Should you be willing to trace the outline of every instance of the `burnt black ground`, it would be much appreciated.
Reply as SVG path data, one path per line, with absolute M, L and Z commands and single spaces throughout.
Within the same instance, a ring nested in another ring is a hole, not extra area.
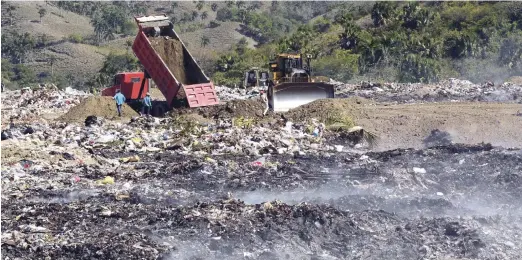
M 70 174 L 58 174 L 44 169 L 30 173 L 64 184 L 39 188 L 36 184 L 22 191 L 24 197 L 2 201 L 2 233 L 10 233 L 13 237 L 2 242 L 2 259 L 45 259 L 190 259 L 429 259 L 517 259 L 522 245 L 520 200 L 522 196 L 522 150 L 497 148 L 486 144 L 473 146 L 455 144 L 418 150 L 406 149 L 369 153 L 340 153 L 329 156 L 312 156 L 302 157 L 271 155 L 265 165 L 260 167 L 250 164 L 257 158 L 247 157 L 213 157 L 209 159 L 173 155 L 168 152 L 160 154 L 138 154 L 142 160 L 111 171 L 89 166 L 80 169 L 66 169 Z M 69 178 L 74 175 L 94 180 L 113 175 L 116 184 L 92 187 L 85 182 L 71 183 Z M 110 159 L 129 155 L 117 151 L 94 150 Z M 30 226 L 45 227 L 44 231 L 36 229 Z

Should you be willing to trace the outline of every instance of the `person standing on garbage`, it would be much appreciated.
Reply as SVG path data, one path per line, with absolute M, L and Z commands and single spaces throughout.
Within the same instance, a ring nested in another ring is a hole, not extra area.
M 121 107 L 125 101 L 126 99 L 124 95 L 120 93 L 122 92 L 118 89 L 116 92 L 118 93 L 114 96 L 114 100 L 116 100 L 116 102 L 118 114 L 121 118 Z
M 152 106 L 150 94 L 148 91 L 146 94 L 146 96 L 143 101 L 144 105 L 144 114 L 145 114 L 150 116 L 150 114 Z
M 265 109 L 263 113 L 263 115 L 267 115 L 265 114 L 267 113 L 269 109 L 269 105 L 268 101 L 267 94 L 264 90 L 261 90 L 260 93 L 262 101 L 265 103 Z

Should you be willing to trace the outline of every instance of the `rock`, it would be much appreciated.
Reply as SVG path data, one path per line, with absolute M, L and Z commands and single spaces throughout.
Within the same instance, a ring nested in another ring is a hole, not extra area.
M 33 134 L 35 132 L 33 128 L 29 126 L 27 127 L 26 127 L 23 133 L 24 134 Z
M 11 133 L 9 131 L 3 130 L 1 133 L 1 139 L 2 141 L 5 140 L 12 138 Z

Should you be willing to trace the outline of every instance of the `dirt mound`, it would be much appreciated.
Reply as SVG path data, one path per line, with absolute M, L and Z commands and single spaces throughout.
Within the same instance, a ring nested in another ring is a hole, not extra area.
M 112 97 L 98 96 L 92 96 L 85 99 L 78 105 L 72 108 L 65 114 L 58 119 L 59 121 L 72 122 L 83 122 L 86 117 L 93 115 L 98 117 L 111 118 L 117 118 L 118 116 L 117 109 L 114 101 Z M 138 116 L 139 114 L 129 106 L 125 103 L 122 107 L 122 117 L 127 118 L 134 116 Z
M 514 76 L 510 78 L 506 81 L 509 82 L 513 82 L 511 83 L 522 85 L 522 76 Z
M 150 37 L 149 39 L 153 48 L 157 51 L 160 56 L 177 79 L 182 83 L 187 85 L 194 84 L 194 82 L 190 82 L 190 80 L 185 69 L 185 62 L 183 52 L 183 48 L 182 43 L 178 40 L 173 38 L 155 37 Z
M 347 116 L 351 117 L 352 115 L 361 113 L 357 107 L 358 105 L 367 104 L 371 104 L 371 101 L 363 98 L 357 97 L 351 97 L 353 98 L 339 99 L 325 99 L 317 100 L 312 102 L 290 110 L 284 114 L 285 118 L 295 121 L 305 121 L 309 119 L 314 118 L 322 121 L 328 118 L 336 116 Z

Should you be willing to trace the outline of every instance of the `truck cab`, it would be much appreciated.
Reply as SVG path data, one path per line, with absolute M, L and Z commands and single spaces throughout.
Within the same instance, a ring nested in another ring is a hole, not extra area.
M 148 80 L 145 76 L 145 72 L 125 72 L 123 73 L 119 73 L 114 76 L 114 80 L 112 86 L 103 90 L 102 93 L 103 96 L 113 96 L 116 94 L 116 90 L 120 89 L 122 94 L 130 101 L 135 100 L 139 100 L 144 98 L 149 90 L 149 84 Z

